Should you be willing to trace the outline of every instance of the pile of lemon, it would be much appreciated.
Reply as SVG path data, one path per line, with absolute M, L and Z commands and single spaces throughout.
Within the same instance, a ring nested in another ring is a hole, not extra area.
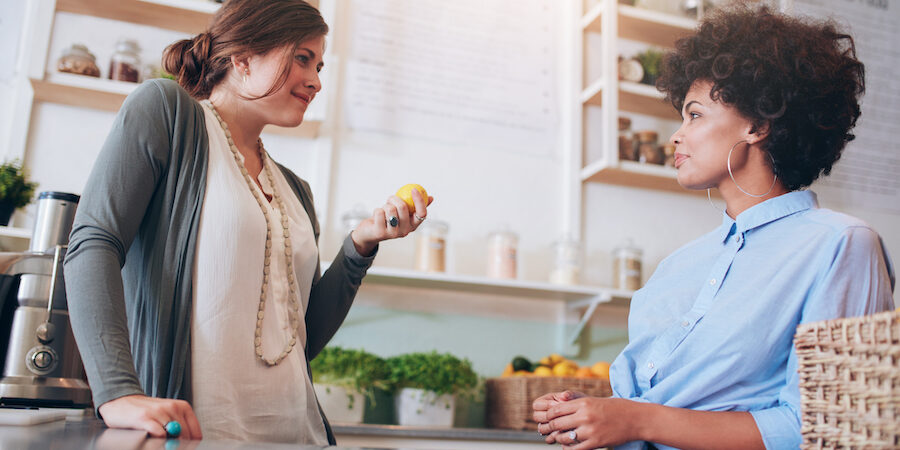
M 597 362 L 589 366 L 580 366 L 571 360 L 565 358 L 558 354 L 552 354 L 542 358 L 535 363 L 522 356 L 516 356 L 511 362 L 507 364 L 501 376 L 506 377 L 518 376 L 561 377 L 594 378 L 609 380 L 609 371 L 610 363 L 603 361 Z

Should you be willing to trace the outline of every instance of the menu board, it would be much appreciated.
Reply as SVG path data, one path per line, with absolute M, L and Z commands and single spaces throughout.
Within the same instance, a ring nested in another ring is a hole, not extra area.
M 815 187 L 831 201 L 893 213 L 900 213 L 900 147 L 896 138 L 900 135 L 900 81 L 897 77 L 897 67 L 900 63 L 900 26 L 900 3 L 896 0 L 794 0 L 791 14 L 833 19 L 854 37 L 858 57 L 865 64 L 866 90 L 861 103 L 861 115 L 853 132 L 857 138 L 850 142 L 829 176 Z
M 509 150 L 529 154 L 549 154 L 554 150 L 559 130 L 556 73 L 558 51 L 556 19 L 560 3 L 553 0 L 379 0 L 355 0 L 350 3 L 350 39 L 346 70 L 346 115 L 350 129 L 391 133 L 457 144 Z

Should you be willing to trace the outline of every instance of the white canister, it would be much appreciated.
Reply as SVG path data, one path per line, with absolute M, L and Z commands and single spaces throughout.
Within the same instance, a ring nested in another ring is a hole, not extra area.
M 554 244 L 554 267 L 550 275 L 550 282 L 556 284 L 566 284 L 571 285 L 578 284 L 580 280 L 583 250 L 580 242 L 567 236 L 565 236 Z
M 509 279 L 513 279 L 517 278 L 517 256 L 518 236 L 514 233 L 510 231 L 495 231 L 490 234 L 488 240 L 487 275 L 492 278 Z
M 433 219 L 430 219 L 422 224 L 415 232 L 416 237 L 415 244 L 415 266 L 416 270 L 427 272 L 446 272 L 446 239 L 449 228 L 447 223 Z

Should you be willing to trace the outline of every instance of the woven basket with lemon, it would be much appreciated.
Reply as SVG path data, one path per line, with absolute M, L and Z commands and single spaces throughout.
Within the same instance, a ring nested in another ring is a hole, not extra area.
M 517 356 L 507 365 L 501 377 L 487 379 L 486 384 L 486 422 L 489 427 L 511 429 L 536 429 L 537 425 L 532 419 L 532 403 L 536 398 L 548 393 L 569 390 L 578 391 L 591 396 L 611 396 L 609 380 L 609 363 L 604 361 L 581 367 L 576 363 L 557 354 L 552 354 L 533 363 L 523 356 Z

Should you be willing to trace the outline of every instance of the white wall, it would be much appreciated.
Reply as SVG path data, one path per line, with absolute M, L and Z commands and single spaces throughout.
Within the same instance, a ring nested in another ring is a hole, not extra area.
M 461 147 L 420 139 L 339 129 L 330 204 L 317 206 L 325 212 L 321 259 L 329 261 L 343 236 L 339 216 L 360 202 L 369 210 L 383 203 L 399 186 L 411 182 L 423 184 L 436 199 L 429 216 L 450 223 L 449 269 L 458 273 L 479 275 L 485 272 L 486 235 L 491 230 L 507 226 L 519 233 L 522 259 L 522 279 L 545 280 L 552 265 L 551 246 L 563 230 L 562 149 L 547 156 L 521 156 L 511 152 L 476 146 Z M 716 226 L 722 220 L 719 212 L 709 205 L 705 197 L 596 184 L 585 188 L 584 210 L 586 253 L 585 282 L 592 284 L 609 284 L 611 280 L 611 250 L 630 236 L 644 251 L 645 280 L 659 261 L 676 248 Z M 43 103 L 34 108 L 26 161 L 41 189 L 79 192 L 115 115 L 111 113 Z M 50 57 L 54 62 L 59 50 L 73 42 L 85 42 L 101 61 L 107 61 L 114 40 L 121 35 L 138 38 L 147 52 L 158 52 L 179 34 L 109 21 L 60 15 Z M 266 145 L 276 158 L 292 166 L 302 178 L 316 178 L 312 142 L 281 137 L 266 137 Z M 900 255 L 900 220 L 898 216 L 833 204 L 821 197 L 822 204 L 866 219 L 881 233 L 892 255 Z M 384 242 L 376 264 L 383 266 L 409 268 L 413 266 L 413 240 Z M 530 318 L 541 321 L 552 321 L 541 308 Z M 11 42 L 5 39 L 1 56 L 9 53 Z M 611 314 L 621 326 L 625 314 L 621 312 Z M 20 213 L 18 224 L 27 225 L 29 217 Z M 608 319 L 600 318 L 597 323 L 609 324 Z M 0 96 L 3 88 L 0 76 Z

